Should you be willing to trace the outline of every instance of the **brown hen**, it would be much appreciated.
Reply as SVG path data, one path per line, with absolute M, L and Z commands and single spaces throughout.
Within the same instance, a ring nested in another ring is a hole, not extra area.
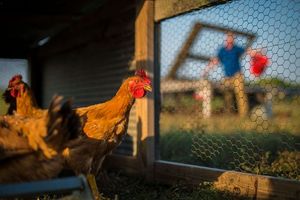
M 9 108 L 8 109 L 7 114 L 11 115 L 14 114 L 21 116 L 34 117 L 40 117 L 44 115 L 46 111 L 41 109 L 37 106 L 36 100 L 31 89 L 30 89 L 29 85 L 22 80 L 22 76 L 20 75 L 14 75 L 9 82 L 8 87 L 5 91 L 3 95 L 5 102 L 9 104 Z
M 78 159 L 80 159 L 82 163 L 86 164 L 82 169 L 84 171 L 77 170 L 77 172 L 90 173 L 96 175 L 98 174 L 105 156 L 108 154 L 120 144 L 127 131 L 130 111 L 134 103 L 136 98 L 141 98 L 145 96 L 147 92 L 152 90 L 151 85 L 151 81 L 143 70 L 138 70 L 134 76 L 128 78 L 124 81 L 114 97 L 110 100 L 103 103 L 81 108 L 77 108 L 75 111 L 80 117 L 82 121 L 83 132 L 85 133 L 84 139 L 78 141 L 74 144 L 70 145 L 71 148 L 66 149 L 65 154 L 71 168 L 78 166 Z M 84 149 L 88 153 L 80 155 L 77 148 L 72 148 L 77 145 L 82 147 L 81 142 L 90 144 Z M 90 149 L 90 151 L 86 150 L 86 149 Z
M 54 177 L 60 173 L 64 166 L 65 160 L 61 153 L 65 146 L 66 141 L 68 141 L 72 135 L 77 135 L 80 130 L 78 127 L 80 126 L 79 119 L 75 113 L 71 108 L 71 102 L 61 103 L 62 98 L 58 97 L 55 97 L 50 106 L 46 118 L 40 118 L 40 119 L 15 116 L 0 117 L 0 183 L 6 183 L 37 180 L 46 179 Z M 33 143 L 30 141 L 33 137 L 28 137 L 29 135 L 33 135 L 37 137 L 44 136 L 43 138 L 38 138 Z M 51 147 L 52 151 L 48 151 Z M 31 144 L 38 144 L 36 146 Z

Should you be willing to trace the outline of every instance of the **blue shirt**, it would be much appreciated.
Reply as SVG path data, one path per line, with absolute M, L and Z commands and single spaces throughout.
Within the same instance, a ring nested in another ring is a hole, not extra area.
M 223 66 L 224 72 L 226 77 L 231 77 L 235 75 L 236 73 L 241 71 L 241 66 L 239 61 L 240 57 L 245 51 L 245 49 L 235 45 L 233 45 L 232 49 L 227 49 L 224 47 L 221 48 L 218 53 L 218 58 L 222 64 Z

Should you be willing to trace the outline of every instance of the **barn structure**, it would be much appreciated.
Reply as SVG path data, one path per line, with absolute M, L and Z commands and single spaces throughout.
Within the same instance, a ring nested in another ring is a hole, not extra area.
M 67 98 L 72 96 L 76 107 L 94 104 L 106 101 L 114 95 L 124 78 L 130 74 L 137 68 L 144 68 L 151 77 L 154 87 L 154 92 L 143 99 L 137 101 L 131 113 L 127 139 L 106 161 L 105 166 L 111 168 L 121 169 L 129 173 L 144 174 L 149 180 L 154 179 L 166 182 L 182 179 L 188 180 L 194 183 L 205 180 L 210 181 L 218 181 L 220 188 L 234 190 L 238 187 L 242 194 L 255 197 L 268 197 L 271 193 L 278 196 L 282 195 L 293 198 L 300 194 L 299 182 L 284 182 L 273 178 L 256 176 L 235 172 L 231 172 L 203 167 L 160 161 L 158 151 L 157 118 L 160 98 L 158 57 L 156 49 L 159 42 L 157 35 L 159 28 L 158 24 L 164 20 L 195 9 L 199 9 L 226 2 L 226 0 L 136 0 L 127 1 L 123 0 L 30 0 L 26 1 L 16 0 L 0 0 L 0 20 L 1 24 L 0 39 L 0 58 L 24 58 L 29 60 L 30 83 L 36 95 L 39 105 L 46 108 L 53 94 L 60 94 Z M 282 185 L 288 185 L 289 190 Z

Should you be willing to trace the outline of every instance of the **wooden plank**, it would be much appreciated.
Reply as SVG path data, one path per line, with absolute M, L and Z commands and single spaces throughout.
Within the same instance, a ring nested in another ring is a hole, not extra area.
M 183 180 L 189 183 L 198 185 L 201 182 L 206 181 L 213 182 L 215 187 L 221 190 L 227 190 L 239 195 L 244 195 L 251 198 L 256 199 L 286 199 L 293 200 L 300 199 L 300 182 L 295 180 L 286 179 L 267 176 L 257 175 L 251 174 L 232 171 L 228 171 L 217 169 L 192 165 L 163 161 L 155 161 L 155 179 L 159 181 L 169 183 L 173 183 L 179 180 Z
M 259 176 L 258 181 L 258 188 L 257 199 L 265 199 L 265 198 L 277 200 L 286 199 L 295 199 L 299 200 L 300 198 L 300 182 L 298 181 L 285 179 L 281 178 L 277 178 L 266 176 Z
M 217 180 L 219 176 L 226 172 L 225 170 L 215 169 L 204 167 L 179 163 L 169 162 L 167 161 L 157 160 L 154 165 L 155 167 L 155 178 L 156 180 L 168 183 L 173 183 L 179 180 L 183 180 L 188 181 L 188 183 L 194 184 L 198 184 L 203 181 L 212 181 L 212 182 Z
M 155 21 L 158 21 L 166 19 L 187 12 L 204 7 L 206 7 L 213 4 L 227 2 L 227 0 L 183 0 L 185 1 L 179 0 L 156 0 L 155 3 Z
M 230 30 L 232 32 L 236 35 L 245 35 L 246 37 L 253 38 L 255 37 L 255 35 L 250 33 L 245 32 L 237 30 L 230 29 L 223 27 L 217 26 L 210 24 L 205 23 L 201 23 L 201 26 L 202 24 L 203 28 L 212 29 L 216 31 L 223 32 L 225 33 Z
M 135 25 L 135 59 L 136 67 L 145 69 L 153 82 L 154 56 L 154 0 L 146 0 L 144 1 L 140 1 L 140 5 L 137 5 L 137 15 Z M 148 93 L 146 98 L 138 99 L 136 102 L 137 123 L 138 145 L 138 156 L 142 162 L 144 167 L 144 171 L 148 179 L 151 179 L 153 170 L 153 163 L 155 158 L 154 135 L 154 97 L 153 93 Z
M 205 28 L 210 29 L 221 32 L 225 33 L 229 31 L 230 31 L 236 35 L 242 35 L 247 37 L 248 39 L 247 44 L 246 42 L 245 48 L 247 48 L 251 46 L 253 42 L 256 37 L 256 35 L 252 33 L 245 32 L 237 30 L 230 29 L 223 27 L 216 26 L 211 24 L 203 23 L 201 23 L 202 27 Z
M 198 60 L 203 61 L 208 61 L 212 58 L 207 56 L 202 55 L 198 55 L 190 53 L 186 55 L 188 56 L 187 57 L 190 59 Z
M 161 93 L 176 93 L 188 91 L 195 91 L 200 89 L 205 86 L 207 81 L 205 80 L 197 80 L 193 81 L 185 80 L 164 80 L 162 81 L 161 82 Z

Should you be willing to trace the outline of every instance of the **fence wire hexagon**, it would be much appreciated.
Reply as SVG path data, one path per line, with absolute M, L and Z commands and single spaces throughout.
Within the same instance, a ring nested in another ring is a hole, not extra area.
M 160 119 L 160 153 L 161 159 L 217 168 L 283 177 L 300 180 L 300 47 L 300 2 L 295 0 L 282 1 L 278 0 L 234 0 L 226 3 L 213 6 L 188 13 L 163 21 L 159 24 L 160 28 L 159 39 L 160 43 L 159 48 L 161 106 Z

